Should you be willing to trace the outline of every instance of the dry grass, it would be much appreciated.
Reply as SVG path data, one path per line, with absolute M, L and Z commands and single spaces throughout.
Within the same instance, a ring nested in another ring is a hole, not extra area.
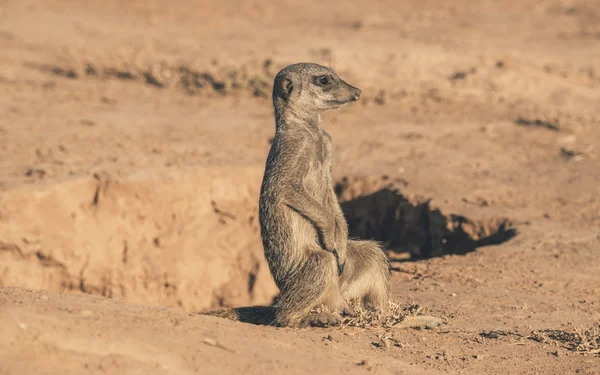
M 341 327 L 348 327 L 369 328 L 373 327 L 392 328 L 405 321 L 407 317 L 417 316 L 421 314 L 422 310 L 420 306 L 416 304 L 409 304 L 402 306 L 390 301 L 388 309 L 370 309 L 361 307 L 359 303 L 349 302 L 348 308 L 341 313 Z M 329 311 L 324 305 L 314 310 L 316 312 L 325 312 Z
M 549 329 L 535 330 L 530 330 L 529 334 L 521 334 L 515 331 L 506 331 L 500 330 L 484 331 L 479 334 L 482 340 L 489 339 L 499 339 L 502 337 L 514 337 L 520 340 L 530 340 L 549 345 L 560 347 L 573 352 L 577 352 L 586 355 L 600 355 L 600 322 L 588 329 L 580 327 L 573 327 L 568 330 Z
M 594 326 L 588 329 L 576 327 L 571 330 L 553 330 L 549 329 L 532 331 L 529 337 L 532 340 L 543 343 L 560 346 L 568 350 L 585 354 L 591 354 L 600 355 L 600 322 Z

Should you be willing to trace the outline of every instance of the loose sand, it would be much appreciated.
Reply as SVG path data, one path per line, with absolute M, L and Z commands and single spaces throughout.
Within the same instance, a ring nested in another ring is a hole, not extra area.
M 341 2 L 302 1 L 266 2 L 155 0 L 141 1 L 3 0 L 0 9 L 0 374 L 186 373 L 346 373 L 600 374 L 600 9 L 596 1 L 460 0 Z M 263 258 L 257 219 L 257 201 L 264 163 L 274 129 L 270 96 L 273 75 L 283 66 L 303 60 L 331 65 L 346 81 L 364 90 L 362 100 L 323 118 L 337 144 L 335 178 L 354 235 L 384 241 L 392 259 L 394 300 L 401 304 L 418 304 L 423 311 L 444 319 L 445 325 L 433 330 L 367 328 L 279 329 L 193 314 L 206 309 L 270 303 L 277 292 Z

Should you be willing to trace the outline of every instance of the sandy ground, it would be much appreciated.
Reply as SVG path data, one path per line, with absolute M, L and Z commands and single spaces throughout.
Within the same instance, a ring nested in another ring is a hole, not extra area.
M 345 373 L 600 374 L 600 70 L 600 9 L 595 0 L 391 1 L 325 3 L 311 0 L 270 3 L 255 1 L 144 1 L 4 0 L 0 2 L 0 328 L 0 374 L 125 373 Z M 333 66 L 346 81 L 364 90 L 362 100 L 323 118 L 337 145 L 335 175 L 353 235 L 384 241 L 392 260 L 394 301 L 415 304 L 447 323 L 435 330 L 386 330 L 382 328 L 278 329 L 194 314 L 205 309 L 270 303 L 277 292 L 264 261 L 256 217 L 260 182 L 274 126 L 270 97 L 272 78 L 282 66 L 303 60 Z

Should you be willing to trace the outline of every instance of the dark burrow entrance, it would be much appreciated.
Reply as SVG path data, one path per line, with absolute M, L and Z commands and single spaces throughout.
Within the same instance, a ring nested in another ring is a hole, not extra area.
M 429 204 L 429 200 L 409 199 L 401 194 L 399 190 L 400 180 L 392 181 L 384 175 L 383 177 L 345 178 L 336 185 L 336 190 L 349 226 L 350 236 L 365 239 L 372 239 L 382 242 L 387 250 L 397 253 L 410 253 L 412 259 L 424 259 L 451 254 L 464 254 L 474 251 L 477 247 L 500 244 L 516 236 L 517 232 L 507 218 L 493 218 L 476 221 L 457 215 L 444 215 L 437 209 L 432 209 Z

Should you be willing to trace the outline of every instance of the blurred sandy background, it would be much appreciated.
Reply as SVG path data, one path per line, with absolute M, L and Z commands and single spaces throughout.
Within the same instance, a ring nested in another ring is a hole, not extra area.
M 392 373 L 561 373 L 598 374 L 600 299 L 600 6 L 595 0 L 399 1 L 158 1 L 0 0 L 0 359 L 0 374 L 79 373 Z M 307 60 L 330 66 L 364 93 L 359 102 L 324 117 L 325 127 L 337 143 L 335 177 L 354 235 L 385 241 L 393 262 L 394 299 L 400 303 L 415 303 L 448 321 L 440 331 L 394 331 L 392 341 L 377 330 L 291 330 L 249 325 L 188 314 L 209 308 L 269 303 L 277 292 L 263 258 L 257 219 L 258 192 L 274 126 L 270 97 L 273 77 L 284 65 Z M 373 345 L 383 339 L 399 345 Z

